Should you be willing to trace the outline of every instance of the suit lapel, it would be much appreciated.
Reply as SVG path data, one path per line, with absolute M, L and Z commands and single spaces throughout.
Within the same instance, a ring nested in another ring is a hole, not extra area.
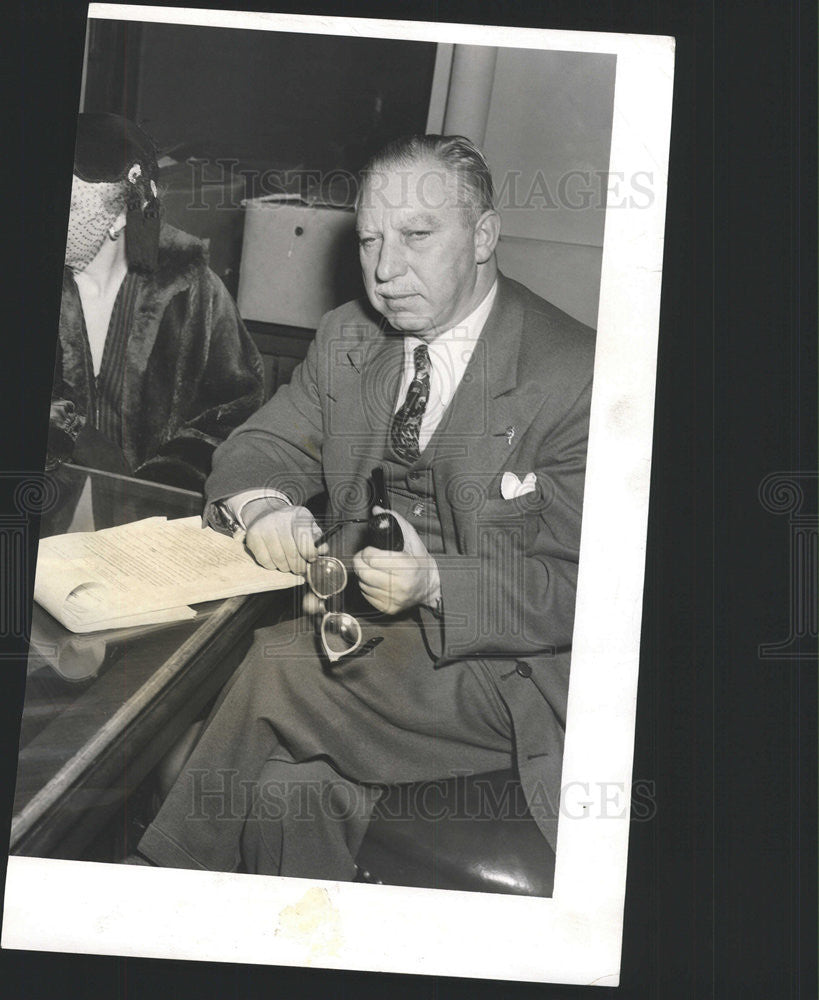
M 403 368 L 403 337 L 399 334 L 390 334 L 368 321 L 364 325 L 349 330 L 349 342 L 343 333 L 331 351 L 326 408 L 327 427 L 325 437 L 331 439 L 335 467 L 340 477 L 352 475 L 354 483 L 362 485 L 369 479 L 372 468 L 382 462 L 396 395 Z M 366 490 L 353 489 L 356 512 L 351 511 L 350 497 L 345 498 L 345 516 L 357 516 L 366 510 L 367 501 Z
M 502 472 L 511 467 L 514 454 L 542 401 L 542 391 L 536 388 L 519 388 L 518 364 L 523 330 L 523 307 L 509 282 L 500 274 L 497 297 L 463 378 L 423 457 L 424 464 L 434 469 L 438 506 L 445 538 L 456 538 L 461 551 L 469 551 L 473 518 L 460 516 L 481 505 L 483 498 L 500 496 L 499 485 Z
M 474 471 L 482 476 L 503 471 L 537 410 L 535 403 L 543 397 L 539 392 L 534 400 L 530 391 L 519 388 L 518 363 L 523 327 L 523 309 L 506 279 L 500 274 L 496 300 L 462 380 L 430 443 L 427 455 L 430 464 L 441 465 L 451 474 Z

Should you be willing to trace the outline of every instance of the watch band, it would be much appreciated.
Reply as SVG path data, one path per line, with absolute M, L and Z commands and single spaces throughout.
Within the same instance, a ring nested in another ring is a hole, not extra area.
M 245 530 L 244 526 L 234 515 L 230 508 L 223 500 L 212 502 L 210 509 L 214 518 L 217 523 L 211 523 L 215 529 L 236 538 L 243 538 Z

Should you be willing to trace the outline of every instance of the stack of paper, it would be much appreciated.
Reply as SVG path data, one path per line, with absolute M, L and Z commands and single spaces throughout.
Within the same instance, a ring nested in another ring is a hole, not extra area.
M 291 587 L 303 582 L 300 576 L 261 568 L 239 542 L 202 525 L 199 516 L 172 520 L 156 517 L 94 532 L 79 532 L 40 539 L 34 594 L 35 600 L 71 631 L 83 633 L 112 628 L 182 620 L 195 617 L 196 612 L 188 605 L 224 598 Z

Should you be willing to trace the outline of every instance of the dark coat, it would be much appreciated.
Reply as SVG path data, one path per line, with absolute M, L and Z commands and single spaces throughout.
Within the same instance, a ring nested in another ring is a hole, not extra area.
M 516 761 L 532 813 L 554 849 L 572 636 L 594 352 L 594 332 L 517 283 L 499 275 L 498 294 L 466 372 L 438 428 L 412 469 L 433 488 L 445 551 L 435 556 L 442 581 L 443 621 L 421 608 L 420 625 L 426 645 L 438 669 L 457 661 L 488 663 L 513 720 Z M 305 360 L 288 383 L 217 451 L 205 494 L 211 502 L 243 490 L 266 486 L 280 490 L 299 503 L 326 489 L 331 516 L 360 517 L 367 513 L 369 471 L 383 459 L 403 358 L 403 338 L 387 330 L 363 303 L 353 301 L 325 316 Z M 500 480 L 505 471 L 536 474 L 537 491 L 516 499 L 503 499 Z
M 140 276 L 133 321 L 127 340 L 122 411 L 122 451 L 95 432 L 94 377 L 77 286 L 70 271 L 65 269 L 52 403 L 52 442 L 61 419 L 65 426 L 65 408 L 61 401 L 70 401 L 85 424 L 74 449 L 74 461 L 200 491 L 210 468 L 212 451 L 238 425 L 259 407 L 263 400 L 262 362 L 231 298 L 219 278 L 208 267 L 205 243 L 166 225 L 161 230 L 158 267 L 151 276 Z

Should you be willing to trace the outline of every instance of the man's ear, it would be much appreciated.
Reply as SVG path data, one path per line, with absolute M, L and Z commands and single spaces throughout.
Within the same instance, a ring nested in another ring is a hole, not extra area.
M 495 250 L 500 234 L 501 221 L 498 213 L 493 210 L 487 210 L 476 222 L 474 232 L 476 261 L 483 264 L 491 258 Z

